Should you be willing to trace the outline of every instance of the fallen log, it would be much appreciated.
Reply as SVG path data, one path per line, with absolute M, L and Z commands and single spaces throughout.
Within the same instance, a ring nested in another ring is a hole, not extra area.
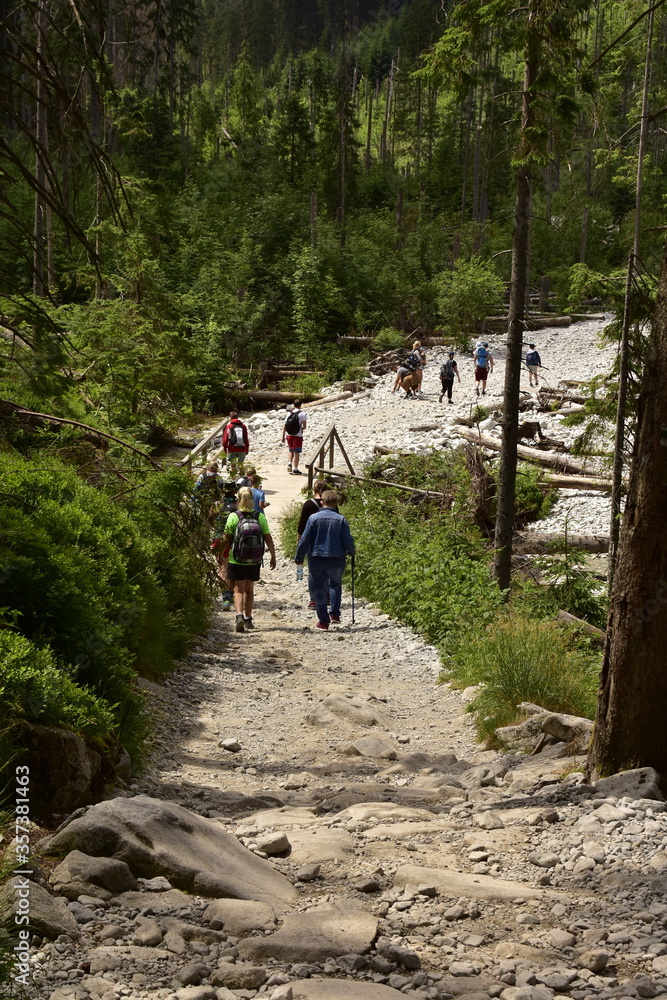
M 602 630 L 575 616 L 563 610 L 559 610 L 555 616 L 557 620 L 570 624 L 575 624 L 598 642 L 600 646 L 604 645 L 606 637 L 606 633 Z
M 46 427 L 53 428 L 60 425 L 77 427 L 85 432 L 82 436 L 96 446 L 104 449 L 108 447 L 105 443 L 106 439 L 112 441 L 131 451 L 145 459 L 158 471 L 163 471 L 162 466 L 158 463 L 148 454 L 127 442 L 111 434 L 75 420 L 29 410 L 9 400 L 0 399 L 0 415 L 11 418 L 16 417 L 31 426 Z
M 337 337 L 337 343 L 339 346 L 354 347 L 352 346 L 366 347 L 373 344 L 374 338 L 361 336 L 362 337 L 346 336 L 341 335 Z
M 582 474 L 586 471 L 583 463 L 574 460 L 561 455 L 556 455 L 546 452 L 541 452 L 537 449 L 526 446 L 517 445 L 517 453 L 520 458 L 563 471 Z M 481 447 L 485 447 L 500 452 L 502 445 L 501 440 L 477 431 L 470 430 L 460 427 L 458 431 L 461 437 Z
M 569 402 L 583 404 L 590 398 L 581 394 L 572 392 L 566 389 L 561 390 L 549 389 L 540 389 L 538 396 L 547 399 L 557 399 L 563 402 Z
M 284 405 L 290 404 L 297 401 L 321 399 L 324 398 L 321 394 L 311 393 L 283 392 L 275 390 L 252 390 L 246 393 L 250 400 L 254 402 L 269 403 L 276 403 Z
M 514 533 L 513 540 L 513 551 L 535 554 L 551 552 L 561 552 L 575 548 L 598 554 L 607 552 L 609 545 L 609 535 L 590 535 L 551 533 L 527 531 Z
M 304 405 L 302 409 L 311 409 L 317 407 L 321 408 L 333 403 L 345 400 L 352 397 L 353 393 L 349 391 L 339 393 L 328 396 L 319 395 L 317 399 Z
M 592 490 L 606 492 L 611 491 L 611 482 L 607 480 L 592 477 L 560 475 L 556 473 L 546 473 L 544 478 L 545 482 L 550 488 L 555 487 L 565 489 L 571 489 Z

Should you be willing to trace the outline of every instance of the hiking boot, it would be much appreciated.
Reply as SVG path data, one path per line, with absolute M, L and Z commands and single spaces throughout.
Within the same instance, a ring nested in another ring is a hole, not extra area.
M 301 470 L 299 469 L 293 469 L 292 472 L 293 475 L 301 475 L 303 474 Z
M 231 601 L 227 599 L 223 599 L 222 604 L 222 610 L 225 611 L 229 611 L 231 608 Z
M 315 601 L 311 600 L 308 604 L 308 609 L 312 610 L 316 610 L 316 605 Z
M 245 630 L 245 623 L 243 614 L 237 614 L 236 617 L 235 631 L 238 633 L 243 633 Z
M 486 395 L 486 390 L 484 390 L 486 389 L 482 390 L 482 395 Z
M 334 615 L 333 614 L 330 616 L 332 624 L 333 623 L 341 623 L 341 619 L 340 616 Z
M 479 396 L 480 392 L 479 388 L 476 388 L 476 396 Z
M 250 630 L 254 629 L 254 625 L 252 617 L 245 617 L 244 615 L 244 626 L 246 630 Z
M 443 394 L 441 393 L 438 398 L 438 401 L 441 402 L 442 402 L 443 398 Z
M 328 630 L 329 628 L 329 623 L 325 623 L 321 622 L 318 621 L 316 624 L 316 628 L 322 630 Z
M 450 399 L 449 398 L 448 402 L 450 405 L 454 402 L 452 401 L 454 400 Z
M 288 464 L 287 469 L 288 473 L 292 473 L 292 463 Z

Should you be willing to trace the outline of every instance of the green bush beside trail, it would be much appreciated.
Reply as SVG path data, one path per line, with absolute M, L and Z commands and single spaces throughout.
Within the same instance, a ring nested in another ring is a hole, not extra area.
M 92 742 L 112 739 L 122 744 L 137 761 L 148 729 L 143 697 L 136 683 L 138 674 L 151 677 L 162 675 L 185 650 L 190 639 L 206 626 L 210 600 L 204 561 L 206 530 L 187 501 L 191 487 L 188 477 L 178 471 L 150 475 L 144 484 L 129 492 L 129 500 L 115 499 L 110 489 L 93 488 L 51 454 L 32 458 L 0 453 L 0 537 L 0 657 L 4 665 L 0 695 L 0 729 L 10 727 L 15 718 L 55 722 L 80 733 Z

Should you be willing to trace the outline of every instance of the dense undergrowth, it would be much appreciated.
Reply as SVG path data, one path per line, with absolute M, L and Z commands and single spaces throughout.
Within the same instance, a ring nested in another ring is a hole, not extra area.
M 0 657 L 3 667 L 0 683 L 0 729 L 7 763 L 14 729 L 19 720 L 57 725 L 80 734 L 110 759 L 122 744 L 138 764 L 148 729 L 146 706 L 137 682 L 139 676 L 158 678 L 184 653 L 191 638 L 206 627 L 210 598 L 205 556 L 207 537 L 204 521 L 189 501 L 190 479 L 179 471 L 138 475 L 126 469 L 124 488 L 103 480 L 92 485 L 79 470 L 65 464 L 52 448 L 23 456 L 13 449 L 0 454 Z M 100 472 L 91 472 L 93 482 Z
M 366 474 L 444 494 L 441 498 L 421 497 L 366 483 L 345 488 L 343 512 L 350 522 L 357 547 L 355 578 L 357 592 L 377 604 L 385 612 L 411 626 L 441 651 L 442 678 L 460 687 L 480 686 L 471 706 L 480 738 L 492 743 L 494 730 L 519 718 L 516 705 L 526 700 L 546 708 L 593 718 L 600 656 L 579 633 L 553 620 L 559 608 L 597 624 L 605 617 L 604 601 L 575 552 L 543 559 L 543 572 L 518 578 L 506 602 L 491 574 L 491 552 L 485 525 L 494 513 L 495 476 L 481 467 L 475 453 L 466 448 L 425 457 L 407 456 L 372 463 Z M 519 477 L 516 502 L 517 522 L 524 523 L 546 514 L 551 499 L 538 486 L 539 472 L 525 468 Z M 295 515 L 283 522 L 283 544 L 287 553 L 294 550 Z

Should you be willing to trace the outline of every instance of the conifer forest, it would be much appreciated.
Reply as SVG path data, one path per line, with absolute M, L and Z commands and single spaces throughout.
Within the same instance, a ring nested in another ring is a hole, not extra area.
M 517 317 L 538 300 L 556 314 L 593 306 L 617 316 L 606 336 L 627 341 L 597 414 L 613 420 L 620 385 L 623 414 L 633 426 L 664 249 L 667 194 L 667 7 L 662 0 L 487 0 L 0 0 L 0 659 L 0 755 L 9 760 L 17 744 L 16 719 L 59 724 L 82 734 L 111 758 L 119 745 L 138 758 L 147 727 L 136 673 L 158 678 L 206 626 L 211 579 L 200 552 L 208 546 L 207 529 L 184 502 L 192 483 L 175 466 L 154 475 L 161 448 L 203 415 L 219 415 L 236 403 L 235 384 L 258 385 L 259 365 L 271 359 L 320 373 L 320 384 L 353 376 L 369 359 L 338 344 L 339 336 L 374 337 L 389 348 L 411 337 L 443 336 L 463 350 L 473 342 L 476 321 L 493 312 Z M 512 535 L 514 484 L 503 503 Z

